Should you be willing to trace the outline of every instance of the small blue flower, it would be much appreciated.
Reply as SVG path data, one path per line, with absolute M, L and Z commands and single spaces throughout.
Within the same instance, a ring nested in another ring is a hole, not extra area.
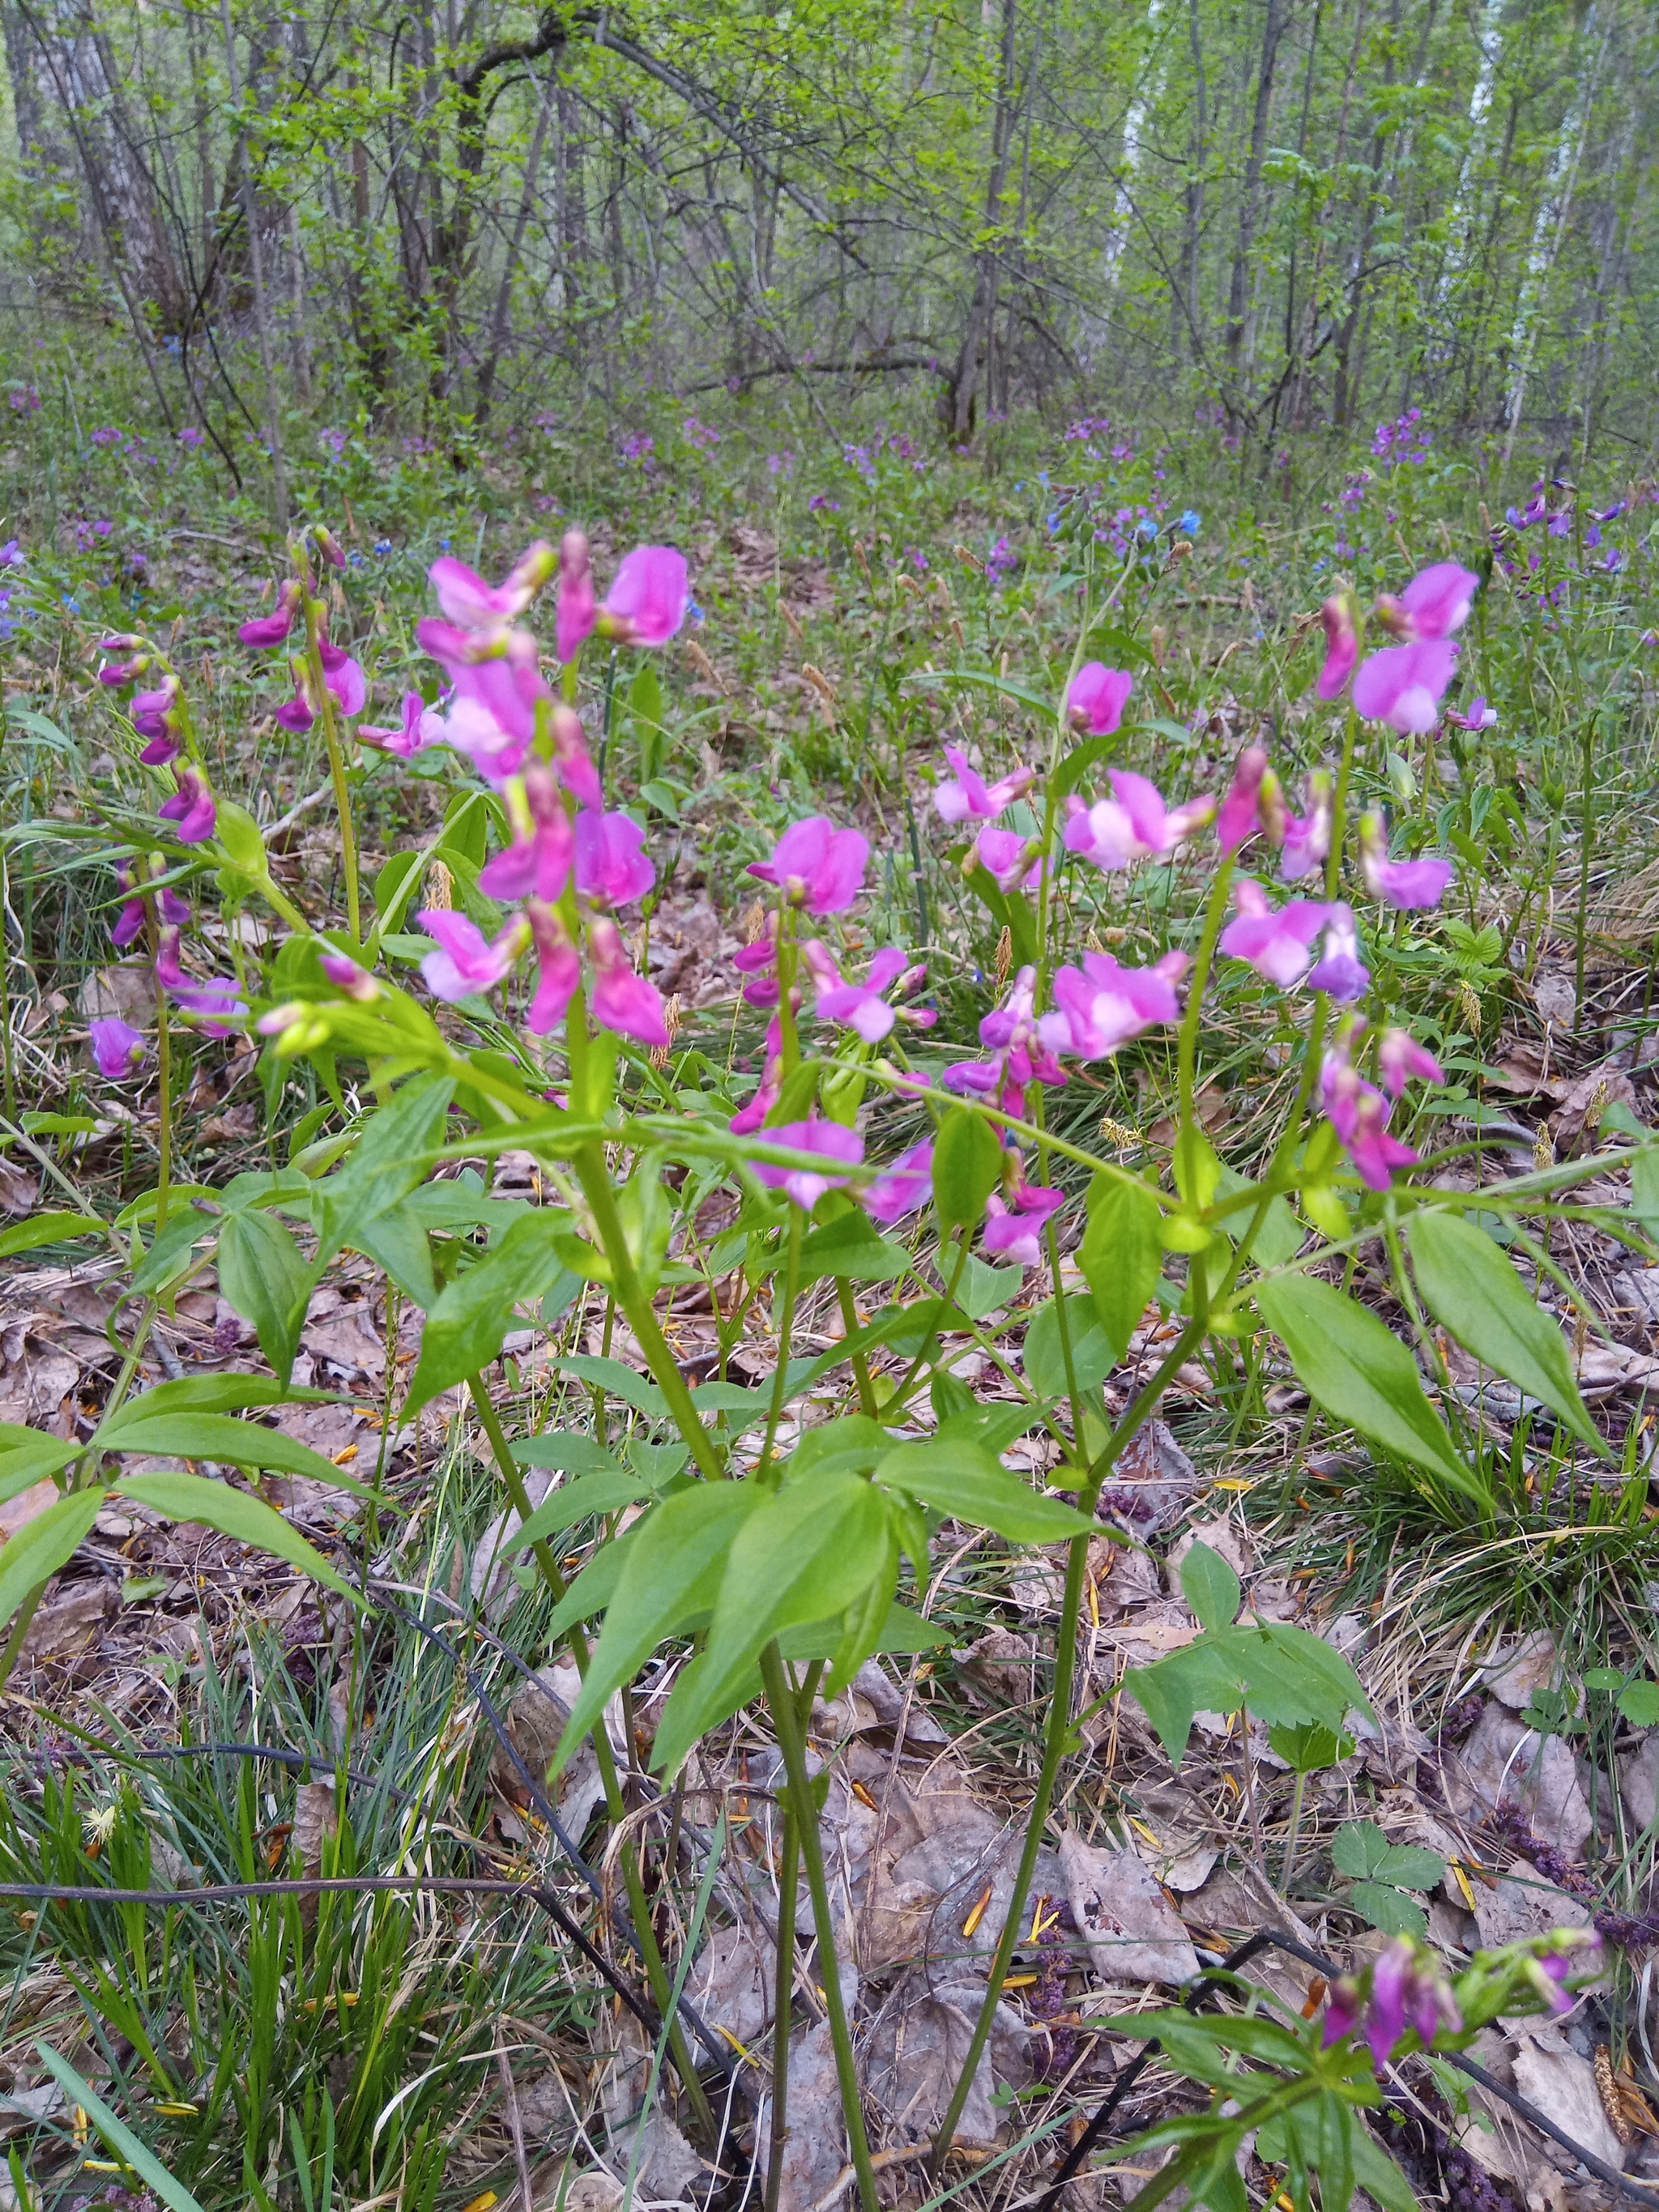
M 448 553 L 451 549 L 451 539 L 446 536 L 438 541 L 440 551 Z
M 687 617 L 695 624 L 702 624 L 706 618 L 705 611 L 693 599 L 688 597 L 686 606 Z
M 374 542 L 373 550 L 375 555 L 382 557 L 390 556 L 393 550 L 392 542 L 388 538 L 380 538 Z
M 1177 520 L 1176 527 L 1179 533 L 1189 538 L 1195 538 L 1201 528 L 1201 515 L 1198 510 L 1189 507 L 1182 511 Z
M 62 602 L 65 610 L 70 612 L 78 614 L 81 611 L 79 601 L 67 592 L 62 595 Z

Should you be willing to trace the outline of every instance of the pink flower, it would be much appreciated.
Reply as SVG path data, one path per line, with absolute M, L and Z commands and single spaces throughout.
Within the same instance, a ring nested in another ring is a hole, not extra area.
M 290 658 L 289 668 L 295 688 L 294 696 L 273 708 L 273 717 L 279 725 L 297 734 L 302 734 L 310 729 L 317 717 L 313 700 L 313 681 L 308 661 L 298 655 Z
M 820 1156 L 827 1164 L 858 1164 L 863 1158 L 863 1140 L 855 1132 L 836 1122 L 820 1120 L 815 1115 L 805 1121 L 782 1125 L 766 1132 L 769 1142 Z M 845 1176 L 757 1162 L 752 1164 L 755 1176 L 769 1188 L 781 1188 L 794 1202 L 809 1212 L 825 1191 L 843 1186 L 848 1179 Z
M 671 547 L 640 546 L 623 557 L 601 609 L 598 624 L 603 634 L 623 645 L 659 647 L 668 642 L 682 627 L 689 603 L 687 566 L 683 554 Z
M 1386 825 L 1381 814 L 1370 811 L 1360 818 L 1359 835 L 1361 874 L 1370 894 L 1401 910 L 1422 910 L 1437 906 L 1453 875 L 1452 863 L 1434 857 L 1413 862 L 1395 862 L 1389 858 Z
M 1388 2065 L 1408 2029 L 1414 2031 L 1423 2049 L 1430 2048 L 1442 2026 L 1455 2033 L 1463 2026 L 1454 1992 L 1437 1954 L 1409 1937 L 1399 1937 L 1386 1946 L 1369 1968 L 1359 1974 L 1344 1976 L 1331 1986 L 1321 2041 L 1328 2048 L 1345 2035 L 1362 2030 L 1378 2074 Z
M 1088 805 L 1073 793 L 1067 800 L 1069 817 L 1063 836 L 1066 847 L 1105 872 L 1126 867 L 1139 859 L 1167 855 L 1216 816 L 1216 802 L 1204 796 L 1170 811 L 1160 794 L 1150 780 L 1129 771 L 1113 769 L 1108 775 L 1115 797 Z
M 1064 1192 L 1029 1184 L 1020 1178 L 1013 1185 L 1012 1205 L 994 1191 L 988 1199 L 982 1240 L 985 1251 L 1006 1255 L 1011 1262 L 1028 1267 L 1038 1264 L 1042 1257 L 1042 1234 L 1050 1217 L 1065 1205 Z
M 1439 719 L 1441 700 L 1455 671 L 1458 648 L 1452 641 L 1438 638 L 1386 648 L 1370 655 L 1361 666 L 1355 679 L 1353 698 L 1356 710 L 1363 719 L 1384 722 L 1401 733 L 1425 733 L 1434 729 Z
M 1279 848 L 1279 876 L 1281 881 L 1291 883 L 1302 880 L 1321 865 L 1328 854 L 1333 823 L 1334 783 L 1328 770 L 1311 771 L 1305 785 L 1307 815 L 1297 818 L 1285 805 L 1277 778 L 1271 774 L 1264 780 L 1261 811 L 1268 841 Z
M 422 648 L 444 665 L 456 695 L 446 721 L 446 738 L 489 780 L 498 781 L 520 769 L 536 731 L 538 709 L 552 696 L 540 674 L 535 641 L 527 631 L 514 629 L 493 637 L 465 631 L 429 617 L 418 623 L 416 633 Z
M 406 760 L 428 746 L 444 741 L 447 732 L 443 717 L 434 710 L 427 707 L 421 693 L 411 690 L 404 696 L 401 725 L 398 730 L 360 724 L 356 733 L 361 741 Z
M 1119 727 L 1124 707 L 1133 690 L 1133 679 L 1127 672 L 1113 670 L 1098 662 L 1085 663 L 1068 684 L 1065 702 L 1066 714 L 1073 726 L 1096 735 L 1112 733 Z
M 769 1114 L 775 1109 L 781 1091 L 783 1078 L 781 1028 L 780 1018 L 775 1014 L 769 1024 L 766 1039 L 766 1055 L 761 1080 L 753 1097 L 727 1123 L 731 1133 L 741 1135 L 751 1133 L 763 1127 Z
M 947 1089 L 995 1096 L 1000 1110 L 1021 1117 L 1025 1110 L 1025 1088 L 1034 1080 L 1054 1087 L 1067 1080 L 1035 1013 L 1035 968 L 1028 965 L 1017 972 L 1005 1005 L 987 1015 L 979 1024 L 980 1041 L 994 1055 L 987 1063 L 957 1063 L 945 1070 L 941 1081 Z
M 1259 883 L 1242 876 L 1233 887 L 1237 916 L 1220 933 L 1219 949 L 1227 956 L 1246 961 L 1267 980 L 1285 988 L 1297 981 L 1310 963 L 1312 945 L 1326 925 L 1329 910 L 1323 902 L 1295 899 L 1277 908 L 1271 908 Z
M 1378 1066 L 1383 1086 L 1395 1100 L 1401 1096 L 1407 1080 L 1419 1079 L 1438 1085 L 1445 1083 L 1444 1073 L 1434 1057 L 1404 1030 L 1395 1027 L 1384 1031 L 1378 1046 Z
M 240 641 L 248 647 L 263 649 L 278 647 L 286 641 L 301 605 L 302 592 L 297 579 L 290 578 L 283 584 L 273 612 L 264 617 L 254 618 L 240 625 L 237 634 Z
M 471 920 L 452 909 L 422 909 L 417 917 L 427 933 L 436 940 L 437 949 L 423 957 L 421 973 L 434 995 L 451 1003 L 493 988 L 508 973 L 523 952 L 530 933 L 522 918 L 516 918 L 489 945 Z
M 554 700 L 550 715 L 553 747 L 553 766 L 563 783 L 582 807 L 598 811 L 603 807 L 603 787 L 586 744 L 584 730 L 578 714 L 562 699 Z
M 1477 575 L 1455 562 L 1446 562 L 1431 565 L 1413 580 L 1397 600 L 1383 594 L 1377 602 L 1377 617 L 1391 632 L 1407 643 L 1444 639 L 1461 628 L 1469 614 L 1480 582 Z
M 987 870 L 1005 896 L 1018 886 L 1031 889 L 1039 886 L 1042 874 L 1041 840 L 1030 838 L 1019 832 L 988 826 L 980 830 L 973 849 L 975 860 Z
M 381 994 L 381 986 L 373 975 L 348 957 L 337 954 L 324 954 L 319 958 L 319 965 L 325 977 L 347 996 L 362 1004 L 371 1003 Z
M 452 556 L 440 556 L 428 571 L 444 617 L 465 629 L 498 635 L 526 611 L 559 565 L 551 544 L 538 540 L 529 546 L 500 586 L 490 587 L 472 568 Z
M 367 683 L 361 664 L 325 637 L 319 640 L 319 651 L 326 685 L 345 715 L 359 714 L 367 701 Z
M 931 1194 L 931 1174 L 933 1150 L 932 1141 L 923 1141 L 909 1148 L 898 1158 L 886 1171 L 859 1194 L 860 1202 L 872 1218 L 887 1228 L 924 1205 Z
M 812 939 L 802 945 L 802 956 L 816 986 L 815 1011 L 817 1018 L 852 1028 L 866 1043 L 876 1044 L 890 1031 L 901 1016 L 884 997 L 890 986 L 915 988 L 925 977 L 926 967 L 912 967 L 905 952 L 892 947 L 875 954 L 865 984 L 850 983 L 842 977 L 832 954 L 821 940 Z M 915 1027 L 930 1027 L 937 1017 L 931 1009 L 906 1010 L 901 1017 Z
M 1343 591 L 1325 599 L 1319 614 L 1327 638 L 1326 656 L 1316 686 L 1320 698 L 1332 701 L 1341 694 L 1352 671 L 1358 650 L 1358 604 L 1352 591 Z
M 861 889 L 869 848 L 864 836 L 854 830 L 837 830 L 826 817 L 813 816 L 793 823 L 778 842 L 769 861 L 750 864 L 747 872 L 781 889 L 787 903 L 804 907 L 816 915 L 842 911 L 851 905 Z
M 1257 745 L 1245 748 L 1238 757 L 1231 783 L 1216 817 L 1217 840 L 1223 856 L 1231 856 L 1257 830 L 1260 822 L 1260 796 L 1268 764 L 1266 750 Z
M 99 641 L 94 650 L 101 654 L 125 654 L 131 657 L 122 659 L 107 661 L 98 670 L 98 680 L 106 686 L 115 688 L 134 682 L 152 665 L 153 656 L 144 649 L 144 640 L 131 634 L 112 634 Z
M 532 760 L 521 778 L 508 778 L 502 791 L 514 842 L 484 865 L 478 876 L 479 889 L 494 900 L 533 898 L 551 903 L 562 896 L 575 855 L 575 837 L 557 782 L 548 767 Z
M 1388 1133 L 1389 1103 L 1379 1090 L 1359 1077 L 1349 1060 L 1347 1041 L 1340 1041 L 1327 1056 L 1322 1075 L 1322 1095 L 1324 1109 L 1362 1181 L 1375 1191 L 1389 1190 L 1393 1168 L 1413 1165 L 1419 1154 Z
M 111 1080 L 125 1079 L 134 1073 L 145 1056 L 146 1044 L 143 1035 L 122 1020 L 113 1018 L 92 1021 L 89 1024 L 89 1038 L 95 1063 L 100 1074 Z
M 733 966 L 750 979 L 743 985 L 742 995 L 746 1003 L 761 1009 L 778 1005 L 781 990 L 776 974 L 779 928 L 779 918 L 775 910 L 767 915 L 762 934 L 756 941 L 740 949 L 733 957 Z
M 1370 975 L 1360 959 L 1356 926 L 1351 908 L 1340 901 L 1326 907 L 1326 930 L 1322 958 L 1306 977 L 1308 988 L 1326 993 L 1342 1004 L 1362 999 L 1369 988 Z
M 538 963 L 538 988 L 526 1017 L 526 1026 L 536 1035 L 547 1035 L 564 1016 L 580 980 L 580 963 L 578 951 L 556 908 L 534 902 L 528 907 L 528 923 Z
M 1483 694 L 1476 694 L 1470 702 L 1467 713 L 1449 712 L 1447 719 L 1467 731 L 1478 731 L 1497 726 L 1498 719 L 1496 710 L 1488 704 Z
M 176 836 L 184 843 L 203 842 L 213 836 L 216 824 L 216 806 L 212 792 L 200 769 L 188 763 L 182 769 L 176 771 L 178 788 L 157 810 L 161 817 L 177 823 Z
M 182 690 L 178 676 L 169 670 L 157 690 L 132 695 L 128 710 L 137 732 L 149 740 L 139 756 L 143 765 L 163 766 L 175 758 L 181 749 L 183 732 Z
M 584 811 L 577 815 L 574 825 L 574 854 L 577 890 L 585 899 L 606 907 L 623 905 L 641 898 L 652 889 L 656 880 L 654 865 L 643 853 L 644 828 L 624 812 Z
M 586 924 L 586 944 L 595 974 L 590 1006 L 594 1018 L 601 1025 L 650 1048 L 665 1048 L 670 1042 L 660 996 L 653 986 L 635 973 L 615 924 L 607 915 L 590 915 Z
M 597 621 L 597 609 L 586 538 L 580 530 L 568 531 L 562 540 L 559 558 L 559 591 L 556 623 L 556 652 L 560 661 L 568 664 L 592 633 Z
M 1055 1011 L 1043 1016 L 1039 1025 L 1043 1042 L 1054 1051 L 1093 1060 L 1109 1055 L 1148 1027 L 1176 1021 L 1181 1012 L 1175 988 L 1188 964 L 1187 954 L 1172 951 L 1151 969 L 1125 968 L 1110 954 L 1085 952 L 1080 967 L 1060 967 L 1052 978 Z
M 1028 789 L 1036 778 L 1036 769 L 1020 769 L 988 787 L 960 749 L 946 745 L 944 755 L 953 773 L 953 779 L 939 782 L 933 791 L 933 804 L 941 818 L 951 824 L 965 820 L 987 821 L 994 818 Z
M 169 925 L 160 931 L 155 967 L 155 977 L 182 1010 L 200 1018 L 201 1025 L 211 1035 L 221 1036 L 230 1034 L 230 1021 L 246 1017 L 248 1010 L 234 978 L 212 978 L 201 983 L 185 976 L 179 963 L 180 938 L 179 927 Z

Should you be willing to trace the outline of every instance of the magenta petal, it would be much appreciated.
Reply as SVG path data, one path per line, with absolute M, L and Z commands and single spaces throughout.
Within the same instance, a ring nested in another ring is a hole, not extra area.
M 668 642 L 682 626 L 689 602 L 688 574 L 684 556 L 672 547 L 643 546 L 634 549 L 623 559 L 605 602 L 605 613 L 619 626 L 627 642 L 656 647 Z
M 131 1075 L 144 1057 L 146 1048 L 143 1035 L 117 1018 L 93 1021 L 88 1024 L 90 1042 L 98 1071 L 109 1080 L 122 1079 Z
M 1370 655 L 1361 665 L 1354 681 L 1353 699 L 1356 710 L 1363 719 L 1384 722 L 1401 733 L 1426 733 L 1437 726 L 1441 701 L 1455 672 L 1458 647 L 1449 639 L 1433 639 L 1417 643 L 1389 647 Z
M 1401 593 L 1401 603 L 1409 613 L 1413 628 L 1419 640 L 1442 640 L 1461 627 L 1468 616 L 1480 586 L 1480 577 L 1454 562 L 1437 562 L 1419 574 Z

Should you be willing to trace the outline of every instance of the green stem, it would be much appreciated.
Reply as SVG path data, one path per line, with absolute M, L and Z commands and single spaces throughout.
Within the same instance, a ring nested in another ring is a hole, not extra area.
M 1029 1900 L 1049 1806 L 1073 1727 L 1071 1711 L 1076 1660 L 1078 1620 L 1082 1601 L 1091 1537 L 1082 1534 L 1070 1540 L 1054 1685 L 1045 1732 L 1043 1756 L 1013 1889 L 970 2044 L 949 2105 L 933 2139 L 930 2168 L 936 2176 L 948 2150 L 988 2039 Z M 1159 1367 L 1125 1413 L 1079 1490 L 1079 1510 L 1092 1519 L 1100 1492 L 1115 1461 L 1161 1397 L 1164 1387 L 1204 1334 L 1206 1316 L 1191 1319 Z
M 877 1412 L 872 1381 L 866 1356 L 862 1351 L 854 1351 L 850 1356 L 860 1411 L 872 1417 Z M 836 1277 L 836 1283 L 839 1306 L 846 1337 L 854 1338 L 859 1326 L 854 1299 L 850 1283 L 846 1277 Z
M 862 2116 L 858 2075 L 843 1996 L 815 1799 L 806 1765 L 804 1739 L 787 1673 L 775 1639 L 761 1655 L 761 1674 L 785 1761 L 790 1800 L 805 1863 L 843 2115 L 859 2186 L 862 2212 L 879 2212 L 876 2180 Z
M 1180 1133 L 1183 1136 L 1193 1123 L 1197 1041 L 1204 994 L 1224 916 L 1233 868 L 1232 856 L 1223 858 L 1212 883 L 1188 988 L 1188 999 L 1178 1036 L 1178 1086 Z
M 770 1472 L 775 1437 L 786 1400 L 788 1351 L 792 1339 L 798 1292 L 804 1209 L 791 1201 L 787 1234 L 787 1260 L 783 1303 L 779 1324 L 777 1363 L 759 1465 L 762 1479 L 771 1483 L 776 1480 Z
M 1587 937 L 1588 896 L 1592 862 L 1595 822 L 1593 772 L 1595 716 L 1592 713 L 1584 719 L 1582 755 L 1581 848 L 1578 906 L 1576 927 L 1575 1004 L 1575 1029 L 1583 1033 Z
M 31 1589 L 25 1597 L 14 1620 L 3 1651 L 0 1651 L 0 1692 L 4 1690 L 46 1587 L 46 1581 L 43 1580 Z
M 1294 1866 L 1307 1774 L 1299 1768 L 1295 1778 L 1291 1815 L 1280 1884 L 1281 1893 L 1288 1899 L 1289 1887 Z
M 15 1121 L 17 1114 L 9 985 L 9 940 L 6 924 L 9 889 L 8 860 L 4 851 L 0 848 L 0 1052 L 3 1055 L 3 1100 L 6 1119 Z
M 329 690 L 320 654 L 320 628 L 323 604 L 307 591 L 305 599 L 309 666 L 327 751 L 340 828 L 349 927 L 354 945 L 362 945 L 357 852 L 352 810 L 344 761 L 336 726 L 333 694 Z
M 158 1115 L 158 1163 L 155 1226 L 157 1235 L 165 1227 L 167 1217 L 171 1167 L 171 1082 L 172 1060 L 167 997 L 164 987 L 157 978 L 155 986 L 157 1012 Z
M 795 1959 L 795 1925 L 799 1855 L 798 1832 L 790 1803 L 784 1802 L 775 1955 L 775 2011 L 772 2065 L 772 2094 L 764 2212 L 778 2212 L 787 2125 L 787 2098 Z

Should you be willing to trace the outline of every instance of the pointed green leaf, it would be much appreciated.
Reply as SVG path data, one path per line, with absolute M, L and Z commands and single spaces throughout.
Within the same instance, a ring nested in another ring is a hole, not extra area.
M 389 1104 L 368 1116 L 345 1165 L 318 1187 L 313 1212 L 319 1230 L 319 1267 L 352 1239 L 358 1230 L 390 1209 L 424 1179 L 434 1153 L 441 1146 L 453 1085 L 447 1076 L 428 1075 L 407 1079 Z
M 357 1603 L 356 1593 L 282 1516 L 260 1499 L 227 1484 L 180 1471 L 165 1470 L 121 1476 L 112 1486 L 118 1493 L 133 1498 L 174 1521 L 204 1524 L 283 1559 Z
M 1203 1629 L 1212 1630 L 1228 1626 L 1236 1620 L 1242 1602 L 1242 1584 L 1231 1564 L 1210 1546 L 1195 1540 L 1182 1559 L 1179 1571 L 1182 1589 L 1190 1610 Z
M 263 1353 L 277 1376 L 285 1380 L 291 1371 L 315 1273 L 301 1254 L 289 1231 L 266 1210 L 249 1207 L 226 1216 L 221 1226 L 216 1255 L 221 1291 L 235 1312 L 255 1328 Z
M 657 1385 L 617 1359 L 595 1355 L 571 1354 L 559 1362 L 560 1367 L 589 1385 L 595 1385 L 637 1409 L 645 1418 L 660 1422 L 668 1419 L 667 1404 Z
M 1305 1275 L 1289 1275 L 1258 1284 L 1255 1297 L 1264 1319 L 1285 1343 L 1297 1375 L 1313 1398 L 1332 1416 L 1484 1504 L 1486 1495 L 1460 1458 L 1443 1425 L 1425 1397 L 1413 1355 L 1374 1315 L 1335 1289 Z
M 964 1441 L 903 1443 L 886 1454 L 876 1468 L 876 1480 L 969 1523 L 988 1528 L 1017 1543 L 1039 1544 L 1097 1532 L 1097 1524 L 1060 1500 L 1048 1498 L 1003 1468 L 991 1451 Z
M 96 2127 L 106 2143 L 173 2212 L 203 2212 L 198 2202 L 97 2094 L 68 2060 L 44 2041 L 35 2042 L 37 2053 L 75 2106 L 78 2105 Z
M 106 1225 L 97 1216 L 64 1211 L 38 1213 L 0 1233 L 0 1258 L 6 1258 L 48 1244 L 102 1231 Z
M 100 1428 L 93 1440 L 94 1448 L 129 1454 L 212 1461 L 301 1475 L 366 1498 L 374 1493 L 324 1456 L 282 1431 L 222 1414 L 203 1413 L 147 1415 L 145 1396 L 127 1405 Z
M 1425 1206 L 1412 1216 L 1407 1231 L 1413 1273 L 1426 1304 L 1455 1340 L 1475 1358 L 1556 1413 L 1582 1439 L 1604 1452 L 1607 1449 L 1580 1398 L 1566 1343 L 1559 1326 L 1525 1288 L 1509 1258 L 1480 1227 L 1458 1213 Z
M 812 1230 L 801 1242 L 799 1282 L 802 1290 L 826 1277 L 848 1280 L 884 1282 L 901 1278 L 908 1269 L 911 1256 L 902 1244 L 881 1236 L 863 1210 L 858 1208 Z
M 619 1469 L 616 1472 L 587 1474 L 551 1492 L 521 1526 L 501 1540 L 502 1551 L 519 1551 L 546 1538 L 560 1535 L 589 1515 L 611 1513 L 627 1504 L 650 1498 L 654 1493 L 637 1477 Z
M 441 1392 L 465 1380 L 497 1356 L 506 1333 L 517 1323 L 516 1306 L 539 1299 L 564 1271 L 555 1241 L 569 1218 L 551 1211 L 532 1212 L 515 1220 L 483 1256 L 443 1291 L 427 1315 L 418 1361 L 405 1403 L 405 1419 Z
M 934 1148 L 931 1183 L 940 1223 L 946 1232 L 955 1226 L 976 1224 L 984 1211 L 987 1199 L 996 1188 L 1002 1173 L 1003 1149 L 988 1121 L 966 1107 L 957 1106 L 947 1112 Z
M 1162 1264 L 1161 1212 L 1152 1191 L 1138 1182 L 1097 1174 L 1089 1192 L 1087 1227 L 1078 1257 L 1115 1363 L 1126 1357 L 1130 1338 L 1155 1290 Z
M 66 1495 L 30 1521 L 0 1548 L 0 1625 L 9 1622 L 28 1594 L 66 1563 L 91 1528 L 107 1493 L 100 1487 Z
M 1065 1316 L 1069 1341 L 1071 1378 L 1080 1395 L 1098 1389 L 1116 1362 L 1107 1332 L 1099 1319 L 1095 1302 L 1090 1297 L 1076 1294 L 1065 1299 Z M 1069 1389 L 1065 1345 L 1061 1342 L 1059 1301 L 1051 1297 L 1036 1311 L 1029 1323 L 1021 1356 L 1027 1382 L 1041 1399 L 1065 1398 Z

